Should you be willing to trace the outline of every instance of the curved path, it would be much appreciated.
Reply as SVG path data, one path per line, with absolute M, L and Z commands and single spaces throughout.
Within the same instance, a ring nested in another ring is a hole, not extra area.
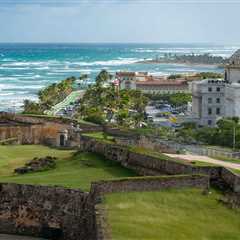
M 166 155 L 170 157 L 171 157 L 182 160 L 193 161 L 197 161 L 209 163 L 222 166 L 228 168 L 234 169 L 236 170 L 240 170 L 240 164 L 234 163 L 229 162 L 220 160 L 214 159 L 210 157 L 197 155 L 185 154 L 187 155 L 179 154 L 164 154 Z

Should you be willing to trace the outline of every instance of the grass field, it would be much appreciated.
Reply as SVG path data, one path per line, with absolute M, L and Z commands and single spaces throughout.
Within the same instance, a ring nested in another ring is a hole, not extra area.
M 57 185 L 74 188 L 80 188 L 83 190 L 88 191 L 90 187 L 91 182 L 103 179 L 109 179 L 119 177 L 127 177 L 136 175 L 133 172 L 122 167 L 117 163 L 106 160 L 105 158 L 95 154 L 89 153 L 80 153 L 74 156 L 73 157 L 74 151 L 58 150 L 38 145 L 26 145 L 22 146 L 0 146 L 0 182 L 11 182 L 31 184 L 52 185 Z M 24 163 L 35 157 L 43 157 L 48 155 L 58 157 L 57 162 L 57 167 L 54 169 L 46 171 L 21 175 L 17 175 L 13 174 L 14 169 L 24 165 Z
M 159 239 L 170 240 L 240 240 L 240 211 L 229 209 L 216 200 L 221 196 L 215 192 L 207 196 L 202 195 L 200 190 L 196 189 L 174 190 L 173 189 L 156 192 L 128 193 L 118 193 L 106 195 L 104 201 L 104 205 L 107 210 L 107 217 L 112 233 L 112 238 L 115 240 L 155 240 Z

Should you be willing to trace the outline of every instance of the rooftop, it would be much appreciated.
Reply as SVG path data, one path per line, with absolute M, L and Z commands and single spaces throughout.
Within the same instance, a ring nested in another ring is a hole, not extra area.
M 148 76 L 148 72 L 133 72 L 121 71 L 123 72 L 118 72 L 117 71 L 116 76 L 121 77 L 126 77 L 124 76 L 129 77 L 136 77 L 134 76 L 142 77 L 140 76 L 144 77 Z
M 202 85 L 209 84 L 207 85 L 211 84 L 215 84 L 213 85 L 219 84 L 217 85 L 222 85 L 226 84 L 226 81 L 225 81 L 221 79 L 203 79 L 205 80 L 197 81 L 194 83 L 197 84 Z
M 158 79 L 152 78 L 147 81 L 139 81 L 138 80 L 137 85 L 142 86 L 176 86 L 187 85 L 187 81 L 182 79 L 181 80 L 177 80 L 161 79 L 160 78 Z

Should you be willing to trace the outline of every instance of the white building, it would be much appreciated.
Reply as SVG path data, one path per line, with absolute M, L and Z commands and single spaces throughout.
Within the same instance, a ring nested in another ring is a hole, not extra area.
M 229 64 L 226 65 L 225 70 L 225 80 L 227 81 L 225 93 L 225 100 L 226 112 L 225 116 L 228 117 L 240 116 L 240 50 L 238 50 L 238 51 L 234 53 L 232 57 L 230 59 Z
M 192 86 L 192 116 L 196 119 L 198 119 L 198 123 L 199 125 L 203 125 L 214 126 L 216 123 L 216 121 L 225 115 L 225 108 L 224 104 L 225 100 L 225 80 L 207 79 L 206 80 L 198 81 L 193 83 Z
M 199 82 L 193 82 L 192 87 L 192 115 L 193 119 L 198 119 L 198 123 L 201 125 L 215 126 L 217 120 L 223 117 L 233 117 L 235 116 L 240 117 L 240 50 L 239 50 L 233 54 L 228 63 L 225 67 L 225 79 L 223 80 L 206 79 Z

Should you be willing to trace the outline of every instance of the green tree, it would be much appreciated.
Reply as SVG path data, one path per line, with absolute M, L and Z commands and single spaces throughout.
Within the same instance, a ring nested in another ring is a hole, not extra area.
M 120 125 L 125 125 L 133 127 L 137 127 L 144 118 L 144 111 L 147 103 L 147 99 L 140 91 L 132 90 L 119 90 L 118 87 L 111 83 L 112 75 L 107 72 L 106 70 L 102 70 L 96 78 L 96 83 L 89 87 L 80 102 L 80 105 L 78 111 L 78 115 L 82 118 L 89 120 L 89 117 L 92 116 L 92 112 L 96 113 L 98 117 L 104 119 L 104 123 L 110 123 L 114 118 L 116 122 Z

